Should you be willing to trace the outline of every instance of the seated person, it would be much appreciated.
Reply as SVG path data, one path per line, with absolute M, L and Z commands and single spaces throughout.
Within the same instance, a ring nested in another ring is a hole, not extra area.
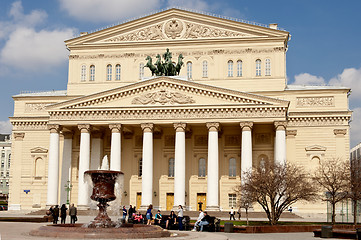
M 167 230 L 170 223 L 170 226 L 174 224 L 176 224 L 177 217 L 175 213 L 173 212 L 175 211 L 171 211 L 171 212 L 166 222 L 166 228 Z
M 143 223 L 143 218 L 142 214 L 141 214 L 138 212 L 137 212 L 134 217 L 133 221 L 135 222 L 133 223 Z
M 160 225 L 161 224 L 162 216 L 160 210 L 158 210 L 156 215 L 155 216 L 155 222 L 154 220 L 155 225 Z
M 204 212 L 201 210 L 199 210 L 199 215 L 196 222 L 195 221 L 194 228 L 193 227 L 192 231 L 196 231 L 197 230 L 197 226 L 199 226 L 199 224 L 204 217 Z
M 210 216 L 206 213 L 208 212 L 204 212 L 204 217 L 199 224 L 200 228 L 200 231 L 203 231 L 203 227 L 206 225 L 210 225 L 209 224 L 211 220 Z

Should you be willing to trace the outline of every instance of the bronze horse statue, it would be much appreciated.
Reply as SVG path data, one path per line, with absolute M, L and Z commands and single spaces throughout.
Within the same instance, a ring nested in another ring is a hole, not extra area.
M 147 56 L 145 60 L 147 60 L 145 67 L 147 67 L 151 70 L 152 74 L 152 76 L 156 75 L 157 76 L 163 76 L 161 75 L 168 76 L 172 76 L 179 75 L 181 68 L 184 64 L 182 60 L 184 58 L 182 54 L 181 53 L 178 57 L 178 63 L 172 62 L 171 57 L 172 59 L 172 53 L 167 48 L 167 52 L 163 54 L 164 62 L 162 62 L 162 56 L 159 54 L 156 55 L 157 60 L 153 66 L 152 59 L 150 56 Z
M 158 71 L 157 67 L 152 64 L 152 58 L 149 56 L 147 56 L 145 60 L 147 60 L 148 61 L 145 66 L 146 67 L 147 67 L 151 70 L 152 74 L 152 76 L 157 75 Z
M 184 58 L 182 54 L 181 53 L 178 57 L 178 62 L 176 66 L 175 67 L 176 75 L 179 75 L 181 68 L 184 64 L 182 60 Z

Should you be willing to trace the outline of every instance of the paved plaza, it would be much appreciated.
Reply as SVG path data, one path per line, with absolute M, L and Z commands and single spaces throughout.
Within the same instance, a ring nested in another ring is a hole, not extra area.
M 171 231 L 173 234 L 173 236 L 165 239 L 194 239 L 217 240 L 227 240 L 225 239 L 234 240 L 242 239 L 249 240 L 287 240 L 291 239 L 294 240 L 298 240 L 319 239 L 313 237 L 313 233 L 308 232 L 306 233 L 284 233 L 262 234 L 229 233 L 217 232 L 209 232 Z M 47 239 L 51 238 L 39 237 L 34 237 L 29 235 L 30 231 L 44 225 L 51 224 L 49 223 L 26 223 L 0 222 L 0 240 L 24 240 Z M 20 217 L 23 216 L 30 217 L 33 215 L 25 215 L 25 212 L 0 212 L 0 217 L 11 216 L 16 216 Z M 79 223 L 86 223 L 92 220 L 95 216 L 79 216 Z M 116 216 L 112 216 L 112 219 L 116 218 Z M 61 240 L 60 238 L 56 238 L 57 240 Z M 32 216 L 35 217 L 40 217 L 38 216 Z

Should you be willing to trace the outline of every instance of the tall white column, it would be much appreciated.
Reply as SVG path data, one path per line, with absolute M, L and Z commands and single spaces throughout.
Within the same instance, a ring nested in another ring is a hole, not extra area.
M 121 124 L 112 124 L 108 126 L 110 128 L 112 133 L 111 138 L 111 147 L 110 170 L 119 171 L 121 170 Z
M 141 209 L 147 209 L 147 208 L 151 203 L 152 205 L 153 182 L 153 126 L 155 126 L 151 123 L 145 123 L 140 125 L 143 131 L 143 141 L 142 164 L 142 190 Z
M 207 202 L 206 211 L 215 211 L 219 210 L 219 166 L 218 139 L 218 135 L 219 123 L 215 122 L 213 123 L 207 123 L 206 125 L 208 129 L 208 157 L 207 180 Z
M 251 122 L 241 122 L 240 125 L 242 129 L 242 137 L 241 156 L 241 180 L 243 183 L 243 176 L 244 172 L 247 172 L 252 170 L 252 131 L 253 123 Z
M 274 149 L 275 153 L 275 163 L 281 164 L 285 164 L 286 162 L 286 130 L 287 122 L 285 121 L 276 121 L 278 122 L 274 122 L 275 128 L 275 145 Z
M 98 131 L 91 133 L 91 145 L 90 168 L 88 169 L 92 170 L 96 170 L 100 168 L 101 164 L 102 157 L 103 151 L 103 145 L 102 132 Z
M 62 174 L 60 186 L 60 204 L 65 204 L 67 199 L 67 191 L 65 191 L 65 186 L 69 183 L 66 181 L 71 181 L 71 171 L 72 151 L 72 141 L 73 133 L 71 132 L 63 132 L 64 140 L 63 150 L 62 169 Z
M 88 209 L 89 207 L 89 188 L 87 184 L 84 179 L 84 172 L 88 170 L 89 170 L 90 162 L 90 130 L 91 126 L 88 124 L 79 124 L 78 127 L 81 133 L 80 140 L 79 166 L 78 191 L 78 209 Z
M 58 205 L 58 200 L 59 178 L 59 136 L 60 126 L 57 124 L 50 124 L 49 123 L 48 128 L 50 131 L 50 143 L 49 148 L 48 171 L 48 175 L 47 198 L 47 206 L 56 205 Z
M 174 188 L 174 205 L 175 207 L 179 205 L 184 206 L 185 206 L 185 132 L 186 124 L 184 123 L 175 123 L 174 126 L 176 132 L 175 137 L 175 155 Z

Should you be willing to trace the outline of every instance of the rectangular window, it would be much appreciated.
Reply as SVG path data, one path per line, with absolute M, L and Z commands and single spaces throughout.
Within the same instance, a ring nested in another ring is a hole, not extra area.
M 141 177 L 142 175 L 142 159 L 143 158 L 139 159 L 139 163 L 138 176 Z
M 121 80 L 121 65 L 119 64 L 117 65 L 116 66 L 116 80 Z
M 95 79 L 95 66 L 93 65 L 91 66 L 90 67 L 90 81 L 94 81 Z
M 236 199 L 236 194 L 229 194 L 229 207 L 231 207 L 236 208 L 237 198 Z
M 257 59 L 259 60 L 256 60 L 256 76 L 261 76 L 261 60 Z
M 1 156 L 3 159 L 5 156 L 5 151 L 2 151 Z
M 81 70 L 81 81 L 86 81 L 86 66 L 84 65 L 82 65 Z
M 242 62 L 243 61 L 239 60 L 237 62 L 237 76 L 240 77 L 242 76 Z
M 107 65 L 107 81 L 111 81 L 112 79 L 112 65 L 108 64 L 110 65 Z
M 168 178 L 169 177 L 174 177 L 174 158 L 170 158 L 169 161 Z
M 187 65 L 187 77 L 188 79 L 192 79 L 192 62 L 188 62 Z
M 233 61 L 229 60 L 231 61 L 228 61 L 228 77 L 233 77 Z
M 144 64 L 142 63 L 140 63 L 139 68 L 139 78 L 140 80 L 144 78 Z
M 270 76 L 271 74 L 271 66 L 270 59 L 266 59 L 265 64 L 265 74 L 266 76 Z
M 1 163 L 1 168 L 4 168 L 5 166 L 4 160 L 2 160 Z
M 208 62 L 207 61 L 203 61 L 203 77 L 206 78 L 208 77 Z

